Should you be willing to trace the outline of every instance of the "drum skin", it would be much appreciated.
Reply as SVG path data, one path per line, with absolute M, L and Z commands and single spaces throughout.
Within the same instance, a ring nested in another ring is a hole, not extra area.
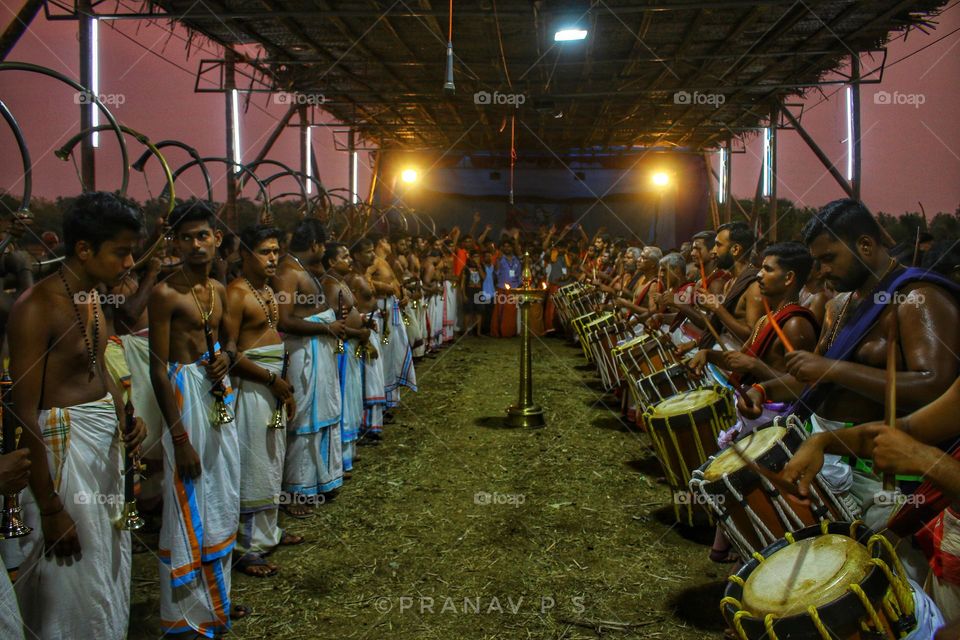
M 676 492 L 681 492 L 686 495 L 691 472 L 701 466 L 709 456 L 717 452 L 717 438 L 720 430 L 729 428 L 735 420 L 732 393 L 723 387 L 714 386 L 687 392 L 651 406 L 644 411 L 643 420 L 654 443 L 658 458 L 664 470 L 669 486 Z M 692 521 L 692 509 L 688 508 L 688 515 Z
M 747 556 L 766 547 L 769 542 L 763 540 L 748 516 L 743 504 L 732 496 L 723 479 L 725 475 L 732 486 L 766 526 L 775 539 L 782 538 L 786 532 L 801 528 L 794 522 L 784 523 L 775 508 L 770 494 L 763 484 L 760 476 L 736 457 L 729 459 L 734 450 L 729 448 L 699 468 L 705 479 L 702 490 L 715 499 L 713 503 L 719 506 L 718 514 L 722 526 L 728 526 L 723 517 L 729 514 L 734 526 L 750 545 L 750 549 L 741 549 L 732 535 L 727 537 L 738 547 L 739 554 Z M 803 438 L 796 430 L 779 427 L 768 427 L 761 430 L 778 429 L 783 430 L 783 437 L 754 459 L 759 466 L 779 473 L 800 445 Z M 816 504 L 813 500 L 808 507 L 786 495 L 787 503 L 804 526 L 816 525 L 821 519 L 836 520 L 841 517 L 828 500 L 825 504 Z M 738 468 L 732 471 L 718 474 L 712 467 L 718 466 L 723 462 L 739 463 Z M 748 436 L 737 443 L 741 447 L 748 446 Z M 777 442 L 781 442 L 791 453 L 787 453 Z M 822 496 L 825 489 L 818 486 L 819 492 Z
M 822 624 L 836 637 L 843 640 L 875 640 L 879 638 L 900 638 L 900 631 L 909 632 L 917 623 L 910 615 L 899 621 L 889 619 L 881 602 L 891 589 L 891 584 L 883 571 L 869 560 L 870 565 L 853 570 L 852 575 L 862 575 L 856 582 L 877 613 L 887 635 L 878 636 L 872 632 L 864 632 L 860 622 L 869 619 L 869 614 L 857 595 L 848 589 L 828 602 L 808 602 L 813 605 Z M 765 627 L 764 620 L 767 611 L 752 611 L 745 606 L 745 591 L 752 587 L 751 576 L 763 564 L 755 558 L 741 568 L 727 585 L 720 610 L 731 629 L 736 629 L 733 620 L 738 611 L 749 611 L 738 619 L 748 640 L 766 640 L 772 637 Z M 822 635 L 810 615 L 805 613 L 772 618 L 772 625 L 776 636 L 782 640 L 822 640 Z M 861 523 L 846 523 L 832 522 L 804 528 L 794 533 L 794 540 L 798 542 L 823 536 L 824 532 L 848 537 L 864 548 L 874 532 Z M 782 538 L 759 553 L 766 561 L 791 544 Z M 878 543 L 867 556 L 872 559 L 885 559 L 884 547 Z M 796 560 L 801 572 L 805 554 L 798 553 Z M 781 578 L 787 583 L 792 572 L 788 570 Z M 733 602 L 742 603 L 743 609 L 736 607 Z M 840 576 L 830 576 L 837 580 Z

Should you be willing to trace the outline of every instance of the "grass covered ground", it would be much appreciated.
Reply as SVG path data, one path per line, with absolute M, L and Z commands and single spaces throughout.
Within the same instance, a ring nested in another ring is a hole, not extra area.
M 235 638 L 506 639 L 529 638 L 662 638 L 688 640 L 723 637 L 718 605 L 725 573 L 705 557 L 712 529 L 689 530 L 673 524 L 670 491 L 656 479 L 660 473 L 646 437 L 624 427 L 613 398 L 603 395 L 579 350 L 556 338 L 534 342 L 535 395 L 546 411 L 547 427 L 539 430 L 511 430 L 499 426 L 505 407 L 515 400 L 518 341 L 468 338 L 417 365 L 420 392 L 404 394 L 403 406 L 379 447 L 361 447 L 353 479 L 310 520 L 286 520 L 291 530 L 308 537 L 307 545 L 279 550 L 271 559 L 282 567 L 274 578 L 258 579 L 234 574 L 232 600 L 253 607 L 254 614 L 234 627 Z M 135 555 L 131 638 L 159 637 L 159 598 L 155 556 L 149 553 Z

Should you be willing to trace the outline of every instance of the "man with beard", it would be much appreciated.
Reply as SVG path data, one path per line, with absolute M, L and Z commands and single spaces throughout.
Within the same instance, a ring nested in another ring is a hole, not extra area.
M 744 222 L 735 222 L 721 225 L 718 230 L 712 254 L 717 268 L 731 273 L 732 277 L 724 286 L 721 296 L 701 296 L 697 299 L 701 307 L 713 314 L 706 319 L 719 331 L 724 328 L 738 341 L 747 340 L 764 310 L 756 278 L 758 269 L 749 262 L 756 238 Z M 708 348 L 715 343 L 712 333 L 706 332 L 699 342 L 699 348 Z
M 799 304 L 800 291 L 814 263 L 808 249 L 800 243 L 787 242 L 770 245 L 763 253 L 763 263 L 758 275 L 758 287 L 771 309 L 773 319 L 795 349 L 812 350 L 816 345 L 819 334 L 819 326 L 811 312 Z M 767 316 L 763 315 L 757 322 L 750 336 L 740 351 L 700 350 L 687 364 L 700 375 L 707 362 L 733 373 L 730 380 L 743 388 L 781 375 L 786 371 L 786 346 L 779 337 Z M 764 420 L 768 423 L 777 412 L 767 409 L 759 421 L 753 420 L 739 423 L 729 432 L 722 436 L 725 441 L 751 431 Z
M 242 445 L 240 451 L 240 521 L 237 536 L 235 568 L 245 574 L 257 577 L 273 576 L 279 568 L 265 559 L 277 546 L 302 544 L 305 538 L 282 531 L 278 525 L 278 508 L 280 503 L 286 446 L 285 418 L 293 418 L 296 409 L 291 386 L 284 378 L 285 346 L 277 330 L 279 315 L 277 299 L 268 282 L 275 275 L 280 253 L 279 240 L 281 230 L 264 224 L 242 230 L 240 237 L 241 275 L 227 286 L 228 310 L 226 325 L 229 334 L 237 336 L 238 358 L 232 370 L 236 385 L 236 421 Z M 275 406 L 282 405 L 280 416 L 274 416 Z
M 359 444 L 376 444 L 381 438 L 384 421 L 384 408 L 387 403 L 383 358 L 379 355 L 382 345 L 382 328 L 385 317 L 377 302 L 373 287 L 366 274 L 375 261 L 374 244 L 368 238 L 361 238 L 354 246 L 351 252 L 353 260 L 351 272 L 345 279 L 356 299 L 358 311 L 362 314 L 365 327 L 369 329 L 371 335 L 365 347 L 359 351 L 362 362 L 363 397 L 363 412 Z
M 313 509 L 311 505 L 319 496 L 333 493 L 343 482 L 342 448 L 339 428 L 341 404 L 335 345 L 345 337 L 344 323 L 338 312 L 325 298 L 321 284 L 313 272 L 325 235 L 321 225 L 306 219 L 298 225 L 292 236 L 287 253 L 280 261 L 272 285 L 277 292 L 279 330 L 283 332 L 290 363 L 289 376 L 297 409 L 295 416 L 287 421 L 287 447 L 284 468 L 283 489 L 288 495 L 287 513 L 295 517 L 308 517 Z
M 844 456 L 852 449 L 845 442 L 847 425 L 883 419 L 887 377 L 887 340 L 892 335 L 898 341 L 896 384 L 899 411 L 915 409 L 939 397 L 958 376 L 958 361 L 955 355 L 960 349 L 960 310 L 956 297 L 960 291 L 943 277 L 918 269 L 900 267 L 881 242 L 882 233 L 877 222 L 860 202 L 845 199 L 828 203 L 804 227 L 804 240 L 821 269 L 824 278 L 846 295 L 836 317 L 829 318 L 815 351 L 797 350 L 785 356 L 785 375 L 754 385 L 740 403 L 744 415 L 757 416 L 764 400 L 790 401 L 799 397 L 792 410 L 803 418 L 809 418 L 814 431 L 831 432 L 807 439 L 789 466 L 789 476 L 796 477 L 826 450 Z M 856 473 L 839 475 L 832 481 L 835 491 L 851 491 L 862 507 L 867 525 L 876 528 L 884 526 L 892 503 L 876 499 L 881 492 L 868 461 L 856 459 Z M 917 478 L 899 478 L 909 484 Z
M 177 206 L 170 216 L 175 246 L 184 261 L 181 268 L 153 289 L 149 304 L 150 377 L 167 429 L 162 437 L 165 471 L 163 520 L 159 547 L 161 626 L 166 635 L 223 633 L 230 629 L 231 618 L 242 617 L 240 608 L 230 609 L 230 561 L 239 522 L 240 448 L 237 426 L 231 422 L 217 423 L 215 406 L 229 405 L 233 396 L 225 380 L 236 347 L 226 330 L 227 302 L 225 287 L 209 275 L 221 239 L 212 205 L 194 200 Z
M 356 299 L 346 280 L 352 271 L 352 262 L 348 248 L 343 244 L 327 243 L 322 256 L 322 262 L 325 272 L 322 281 L 324 294 L 328 300 L 335 301 L 339 317 L 344 320 L 346 339 L 338 349 L 338 365 L 341 403 L 340 420 L 340 434 L 343 458 L 344 477 L 348 479 L 352 476 L 353 460 L 363 414 L 363 397 L 362 364 L 358 353 L 369 342 L 370 330 L 363 327 L 363 319 L 356 306 Z
M 14 490 L 23 484 L 23 475 L 29 470 L 30 493 L 24 504 L 28 520 L 41 523 L 27 542 L 27 558 L 21 565 L 16 587 L 25 628 L 38 638 L 53 639 L 95 636 L 109 640 L 125 638 L 130 614 L 130 534 L 113 526 L 121 514 L 124 493 L 120 419 L 125 414 L 119 390 L 103 365 L 107 336 L 97 286 L 115 286 L 134 262 L 132 253 L 139 241 L 140 213 L 133 203 L 109 193 L 93 192 L 78 196 L 63 218 L 66 259 L 58 271 L 29 288 L 14 304 L 9 325 L 10 369 L 14 382 L 11 391 L 16 417 L 23 427 L 21 446 L 27 449 L 3 456 L 2 461 L 10 475 L 0 481 Z M 147 432 L 139 419 L 133 432 L 124 438 L 127 450 L 133 452 Z

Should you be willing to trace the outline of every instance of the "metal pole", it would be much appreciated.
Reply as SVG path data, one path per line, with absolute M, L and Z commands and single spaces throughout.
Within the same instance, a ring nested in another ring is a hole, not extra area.
M 79 50 L 80 84 L 89 91 L 93 89 L 93 66 L 92 61 L 94 20 L 82 15 L 79 21 Z M 84 191 L 96 191 L 95 159 L 93 141 L 93 135 L 82 137 L 80 144 L 81 178 Z M 80 100 L 80 125 L 81 131 L 89 131 L 93 126 L 95 103 L 87 97 Z M 77 4 L 78 11 L 82 14 L 92 13 L 91 0 L 79 0 Z
M 234 147 L 235 133 L 234 129 L 235 125 L 233 118 L 233 106 L 235 83 L 235 55 L 233 49 L 227 48 L 225 52 L 224 79 L 225 95 L 225 138 L 227 151 L 226 156 L 233 162 L 239 162 L 235 152 L 239 152 Z M 223 217 L 228 227 L 236 228 L 238 224 L 237 211 L 237 197 L 238 193 L 236 178 L 237 173 L 234 165 L 228 163 L 225 167 L 226 173 L 226 203 L 224 209 Z
M 0 38 L 0 61 L 4 60 L 14 47 L 21 37 L 27 30 L 29 26 L 44 4 L 44 0 L 28 0 L 9 24 Z
M 861 200 L 861 123 L 860 100 L 860 64 L 858 55 L 851 55 L 851 84 L 852 106 L 852 129 L 851 133 L 853 140 L 853 170 L 851 178 L 854 199 Z
M 298 107 L 299 115 L 300 151 L 300 172 L 304 175 L 309 175 L 310 173 L 308 162 L 307 137 L 307 130 L 308 126 L 307 117 L 307 105 L 301 105 Z
M 779 115 L 779 105 L 776 101 L 771 107 L 770 116 L 770 125 L 771 129 L 770 142 L 770 153 L 771 157 L 770 164 L 771 171 L 770 171 L 769 224 L 768 233 L 770 242 L 776 242 L 777 238 L 778 206 L 777 196 L 778 192 L 777 187 L 777 138 Z

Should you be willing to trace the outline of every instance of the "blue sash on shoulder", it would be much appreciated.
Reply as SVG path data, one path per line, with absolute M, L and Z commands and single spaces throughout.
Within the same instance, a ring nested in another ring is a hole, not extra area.
M 879 283 L 871 295 L 862 300 L 851 317 L 839 331 L 824 357 L 834 360 L 849 360 L 889 303 L 896 302 L 895 295 L 898 290 L 911 283 L 924 282 L 937 285 L 945 289 L 956 298 L 960 300 L 960 287 L 940 274 L 923 269 L 911 267 L 898 273 L 892 274 Z M 805 421 L 819 406 L 832 389 L 833 384 L 818 384 L 806 388 L 795 403 L 789 408 L 789 412 L 796 414 Z

